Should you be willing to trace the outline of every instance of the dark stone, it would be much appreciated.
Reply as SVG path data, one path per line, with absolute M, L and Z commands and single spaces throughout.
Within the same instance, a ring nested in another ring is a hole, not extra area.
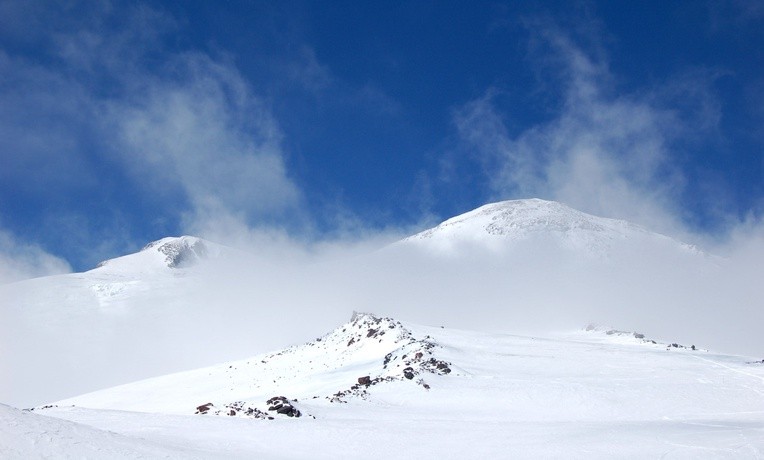
M 404 376 L 405 378 L 410 380 L 413 379 L 414 375 L 413 371 L 414 372 L 413 368 L 409 367 L 408 367 L 403 370 Z
M 364 376 L 358 378 L 358 384 L 368 386 L 371 384 L 371 380 L 370 376 Z
M 367 338 L 372 336 L 376 334 L 377 332 L 377 330 L 375 329 L 369 329 L 367 333 Z
M 210 402 L 199 406 L 195 409 L 197 409 L 197 413 L 202 414 L 204 414 L 209 411 L 209 410 L 213 405 L 214 404 Z
M 231 411 L 230 409 L 229 416 L 234 416 L 236 415 L 236 411 L 232 409 Z
M 353 338 L 352 338 L 348 341 L 347 345 L 348 347 L 354 343 L 355 343 L 355 339 Z

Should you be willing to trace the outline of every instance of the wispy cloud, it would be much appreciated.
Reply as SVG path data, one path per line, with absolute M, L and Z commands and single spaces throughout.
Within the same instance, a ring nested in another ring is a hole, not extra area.
M 252 95 L 245 82 L 235 70 L 204 55 L 186 54 L 172 63 L 173 71 L 181 77 L 177 79 L 148 79 L 143 92 L 131 98 L 105 102 L 105 113 L 116 135 L 116 152 L 133 173 L 136 181 L 160 190 L 169 187 L 180 187 L 189 199 L 195 218 L 222 213 L 237 215 L 249 222 L 262 215 L 293 208 L 299 204 L 300 193 L 295 185 L 287 176 L 283 155 L 279 145 L 280 135 L 278 127 L 266 108 Z
M 63 11 L 38 4 L 31 5 L 29 12 L 6 3 L 1 7 L 21 23 L 29 23 L 29 38 L 11 28 L 6 39 L 20 43 L 31 40 L 38 54 L 21 57 L 0 52 L 0 151 L 3 157 L 2 179 L 22 199 L 53 200 L 76 193 L 95 201 L 100 194 L 109 194 L 113 208 L 143 209 L 155 214 L 162 208 L 170 220 L 159 231 L 186 232 L 203 226 L 200 221 L 226 215 L 249 225 L 299 211 L 301 192 L 288 174 L 279 126 L 266 106 L 227 57 L 193 49 L 177 49 L 170 37 L 179 27 L 172 17 L 142 4 L 116 10 L 107 1 L 88 8 L 75 2 Z M 100 219 L 82 217 L 80 230 L 70 229 L 92 237 L 106 239 L 113 230 Z M 44 34 L 36 20 L 59 12 L 63 18 Z M 137 238 L 140 242 L 120 245 L 123 250 L 146 242 L 135 225 L 119 235 Z M 321 68 L 307 53 L 306 58 L 312 65 L 311 81 L 321 80 Z M 72 213 L 84 212 L 81 207 L 68 210 Z
M 680 203 L 685 183 L 680 164 L 681 152 L 677 146 L 697 136 L 708 136 L 718 123 L 719 108 L 707 87 L 714 77 L 700 72 L 681 76 L 665 84 L 631 93 L 619 90 L 601 49 L 585 50 L 568 35 L 550 25 L 534 31 L 534 45 L 530 56 L 547 74 L 541 86 L 554 87 L 560 98 L 552 98 L 549 119 L 516 134 L 510 134 L 506 124 L 507 113 L 500 111 L 494 102 L 499 90 L 489 89 L 484 95 L 461 106 L 454 112 L 454 122 L 462 144 L 483 163 L 495 198 L 538 196 L 565 202 L 573 206 L 596 214 L 625 218 L 665 231 L 680 232 L 682 228 Z
M 36 245 L 23 242 L 14 235 L 0 228 L 0 284 L 4 284 L 31 278 L 71 272 L 71 268 L 67 262 L 50 254 L 43 249 Z

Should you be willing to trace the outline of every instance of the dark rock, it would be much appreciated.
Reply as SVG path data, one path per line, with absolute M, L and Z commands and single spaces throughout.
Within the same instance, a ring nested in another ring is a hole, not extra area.
M 413 379 L 414 375 L 414 371 L 413 368 L 409 367 L 408 367 L 403 370 L 404 377 L 410 380 Z
M 214 404 L 210 402 L 199 406 L 195 409 L 197 409 L 197 414 L 204 414 L 208 412 L 213 405 Z
M 376 334 L 377 332 L 377 330 L 375 329 L 369 329 L 367 333 L 367 338 L 372 336 Z
M 358 384 L 368 386 L 371 384 L 371 380 L 370 376 L 364 376 L 358 378 Z

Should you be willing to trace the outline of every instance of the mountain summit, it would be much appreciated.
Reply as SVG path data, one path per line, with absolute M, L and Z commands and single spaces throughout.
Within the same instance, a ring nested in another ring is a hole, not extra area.
M 684 250 L 694 253 L 700 252 L 697 248 L 650 231 L 627 221 L 600 217 L 582 212 L 558 202 L 535 199 L 511 200 L 488 204 L 449 219 L 434 227 L 404 239 L 400 243 L 406 245 L 413 244 L 436 251 L 453 252 L 466 245 L 473 249 L 476 245 L 492 249 L 505 249 L 514 247 L 523 242 L 542 242 L 545 246 L 551 243 L 565 249 L 586 253 L 593 256 L 605 256 L 618 245 L 640 242 L 680 247 Z
M 153 268 L 166 269 L 164 268 L 178 269 L 191 267 L 202 261 L 219 257 L 226 250 L 224 246 L 193 236 L 182 236 L 178 237 L 168 237 L 149 243 L 140 252 L 100 262 L 95 270 L 104 269 L 108 271 L 142 271 Z

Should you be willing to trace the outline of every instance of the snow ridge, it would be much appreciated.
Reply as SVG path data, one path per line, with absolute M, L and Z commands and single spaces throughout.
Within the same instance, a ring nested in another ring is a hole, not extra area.
M 210 256 L 210 252 L 207 245 L 204 240 L 196 237 L 184 236 L 177 238 L 165 239 L 150 243 L 142 250 L 148 250 L 154 248 L 159 252 L 166 255 L 166 262 L 168 267 L 173 268 L 179 268 L 191 266 Z
M 137 253 L 103 261 L 97 265 L 96 270 L 103 269 L 110 271 L 131 272 L 139 272 L 147 269 L 156 268 L 184 269 L 192 267 L 206 260 L 218 258 L 228 250 L 225 246 L 210 242 L 198 237 L 190 236 L 183 236 L 179 237 L 168 237 L 149 243 Z
M 313 400 L 322 398 L 332 403 L 347 403 L 350 398 L 368 399 L 373 386 L 396 381 L 411 381 L 426 390 L 432 388 L 423 378 L 428 374 L 445 375 L 451 373 L 451 363 L 436 358 L 433 353 L 439 345 L 428 335 L 420 339 L 398 321 L 388 317 L 378 317 L 369 313 L 354 312 L 350 322 L 321 337 L 302 345 L 289 348 L 263 357 L 259 364 L 267 364 L 272 360 L 291 363 L 290 367 L 298 372 L 291 379 L 307 378 L 298 371 L 304 369 L 313 370 L 318 365 L 324 364 L 327 373 L 333 373 L 344 368 L 359 368 L 358 376 L 338 381 L 335 387 L 337 391 L 328 395 L 325 391 L 308 397 Z M 230 416 L 239 416 L 263 419 L 273 419 L 275 415 L 285 415 L 289 417 L 300 417 L 303 412 L 299 409 L 298 398 L 290 399 L 284 396 L 274 396 L 264 402 L 256 400 L 239 400 L 222 404 L 221 410 L 213 402 L 197 407 L 197 413 Z M 314 363 L 316 351 L 326 357 L 323 363 Z
M 232 416 L 270 420 L 277 416 L 298 417 L 308 415 L 298 401 L 308 399 L 315 403 L 346 403 L 355 398 L 367 399 L 377 386 L 395 382 L 416 385 L 426 392 L 431 388 L 425 379 L 431 375 L 459 374 L 451 363 L 436 356 L 440 345 L 429 335 L 419 337 L 397 320 L 366 313 L 354 313 L 351 321 L 329 333 L 312 341 L 276 352 L 206 368 L 150 379 L 95 392 L 55 403 L 59 406 L 73 405 L 82 407 L 169 413 Z

